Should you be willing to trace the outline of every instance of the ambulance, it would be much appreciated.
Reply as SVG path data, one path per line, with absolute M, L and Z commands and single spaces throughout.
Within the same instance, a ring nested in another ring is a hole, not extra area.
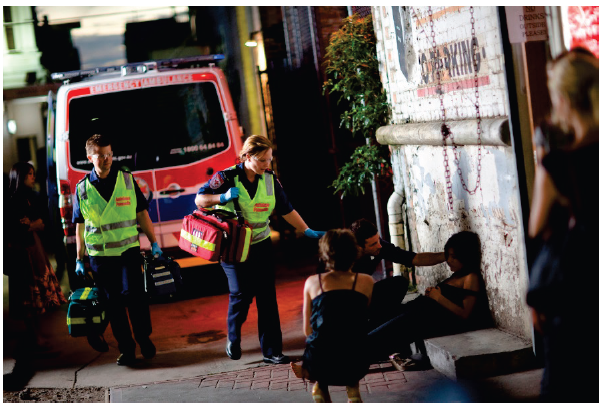
M 195 209 L 194 199 L 199 187 L 210 179 L 215 172 L 234 165 L 242 144 L 242 134 L 224 73 L 215 65 L 224 55 L 207 55 L 194 57 L 145 62 L 52 74 L 52 79 L 64 81 L 55 96 L 51 91 L 48 100 L 47 157 L 49 205 L 58 209 L 66 247 L 68 269 L 75 260 L 75 225 L 71 222 L 76 183 L 94 168 L 86 156 L 85 141 L 95 133 L 104 133 L 112 139 L 113 165 L 131 172 L 149 203 L 149 214 L 154 226 L 155 234 L 162 249 L 178 258 L 178 243 L 183 217 Z M 149 241 L 141 230 L 140 236 L 141 250 L 150 249 Z

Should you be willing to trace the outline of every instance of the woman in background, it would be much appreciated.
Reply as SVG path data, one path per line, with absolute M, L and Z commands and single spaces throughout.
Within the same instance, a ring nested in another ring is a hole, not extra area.
M 12 318 L 24 320 L 26 327 L 26 338 L 18 342 L 22 352 L 33 353 L 44 349 L 39 337 L 39 316 L 48 310 L 67 302 L 61 291 L 59 283 L 38 235 L 44 228 L 42 216 L 46 208 L 39 200 L 33 188 L 35 181 L 35 170 L 31 164 L 24 162 L 14 164 L 9 174 L 9 183 L 8 200 L 5 209 L 5 238 L 9 249 L 4 258 L 4 273 L 9 276 L 9 314 Z
M 529 221 L 529 237 L 542 246 L 532 265 L 527 301 L 533 312 L 533 321 L 536 331 L 542 334 L 545 366 L 541 387 L 542 400 L 548 402 L 598 402 L 598 290 L 582 289 L 583 285 L 591 286 L 598 283 L 599 259 L 599 192 L 598 183 L 599 161 L 599 60 L 585 49 L 575 49 L 560 56 L 547 65 L 548 86 L 552 104 L 551 121 L 562 132 L 545 127 L 535 133 L 541 137 L 535 142 L 538 146 L 533 198 Z M 588 358 L 586 354 L 572 351 L 579 346 L 596 355 L 595 359 Z M 568 296 L 572 288 L 579 289 L 578 295 Z

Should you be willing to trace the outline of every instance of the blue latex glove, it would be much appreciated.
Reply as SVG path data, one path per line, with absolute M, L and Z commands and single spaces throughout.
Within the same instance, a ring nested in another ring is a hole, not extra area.
M 162 256 L 163 254 L 163 253 L 159 246 L 157 242 L 153 242 L 151 247 L 152 255 L 154 258 L 158 258 Z
M 78 276 L 84 276 L 85 274 L 85 269 L 83 260 L 77 259 L 76 260 L 76 266 L 75 271 Z
M 310 238 L 320 239 L 326 232 L 324 231 L 315 231 L 309 228 L 308 228 L 304 231 L 304 235 Z
M 231 187 L 225 194 L 220 195 L 220 204 L 224 204 L 233 200 L 239 197 L 239 188 L 235 187 Z

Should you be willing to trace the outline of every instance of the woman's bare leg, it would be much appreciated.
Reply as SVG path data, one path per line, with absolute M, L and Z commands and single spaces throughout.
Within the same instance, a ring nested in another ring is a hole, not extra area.
M 357 384 L 353 386 L 346 386 L 347 395 L 348 399 L 348 403 L 362 403 L 361 395 L 360 394 L 359 383 L 355 383 Z
M 290 362 L 290 366 L 292 371 L 293 371 L 295 376 L 298 378 L 305 379 L 309 380 L 310 378 L 308 371 L 300 364 L 297 364 L 293 362 Z
M 327 385 L 323 385 L 318 382 L 316 382 L 312 390 L 312 396 L 315 403 L 332 403 L 329 392 L 328 387 Z

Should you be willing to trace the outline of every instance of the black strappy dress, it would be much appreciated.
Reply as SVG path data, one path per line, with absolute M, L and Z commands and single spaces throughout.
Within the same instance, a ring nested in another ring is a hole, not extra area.
M 367 341 L 368 297 L 355 290 L 358 274 L 355 275 L 353 286 L 350 290 L 343 289 L 323 291 L 321 280 L 321 274 L 319 274 L 320 294 L 312 300 L 311 321 L 312 333 L 306 339 L 307 344 L 303 357 L 303 366 L 309 373 L 311 379 L 326 385 L 344 386 L 354 385 L 367 374 L 369 363 Z
M 463 307 L 463 300 L 468 296 L 475 296 L 477 300 L 470 317 L 464 320 L 453 313 L 432 299 L 422 295 L 404 305 L 399 315 L 369 333 L 370 359 L 374 362 L 386 360 L 390 354 L 397 352 L 409 352 L 408 344 L 418 340 L 432 337 L 449 335 L 492 326 L 492 321 L 488 305 L 488 301 L 485 290 L 475 291 L 465 289 L 446 284 L 455 274 L 437 285 L 441 290 L 442 295 L 459 306 Z

